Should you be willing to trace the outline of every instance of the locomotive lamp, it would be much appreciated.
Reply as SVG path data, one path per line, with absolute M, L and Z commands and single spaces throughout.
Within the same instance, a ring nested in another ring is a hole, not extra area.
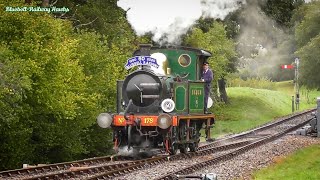
M 100 127 L 103 128 L 108 128 L 110 127 L 113 120 L 111 115 L 107 113 L 101 113 L 97 118 L 97 122 Z
M 171 68 L 167 68 L 166 73 L 167 75 L 171 75 Z
M 157 123 L 160 128 L 162 129 L 166 129 L 172 125 L 172 121 L 171 117 L 167 114 L 160 114 L 158 117 Z
M 163 111 L 168 113 L 173 111 L 175 107 L 175 104 L 173 100 L 171 99 L 164 99 L 161 104 L 161 107 Z

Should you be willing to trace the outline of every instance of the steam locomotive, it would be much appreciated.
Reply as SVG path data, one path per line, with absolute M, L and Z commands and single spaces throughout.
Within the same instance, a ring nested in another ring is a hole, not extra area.
M 214 123 L 214 113 L 206 114 L 204 110 L 204 87 L 205 83 L 199 80 L 201 76 L 202 68 L 202 64 L 207 61 L 212 54 L 206 50 L 187 47 L 175 46 L 158 47 L 146 44 L 142 44 L 140 48 L 133 53 L 133 57 L 127 60 L 125 67 L 126 69 L 137 68 L 133 72 L 126 76 L 124 80 L 117 81 L 117 112 L 112 114 L 108 113 L 101 113 L 97 118 L 98 125 L 103 128 L 111 128 L 113 133 L 114 148 L 127 147 L 137 152 L 142 149 L 146 150 L 151 149 L 162 149 L 171 154 L 176 154 L 178 149 L 182 153 L 189 151 L 195 152 L 199 146 L 200 138 L 200 130 L 205 129 L 206 138 L 210 139 L 210 128 L 212 128 Z M 210 97 L 207 106 L 213 105 Z

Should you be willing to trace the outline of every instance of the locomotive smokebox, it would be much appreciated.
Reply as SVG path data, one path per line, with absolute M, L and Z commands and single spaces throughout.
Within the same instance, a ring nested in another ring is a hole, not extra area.
M 131 99 L 134 105 L 138 106 L 139 107 L 146 107 L 152 104 L 155 100 L 160 98 L 160 96 L 162 89 L 162 83 L 160 79 L 153 73 L 148 71 L 136 71 L 129 75 L 128 75 L 123 84 L 122 92 L 124 99 L 127 104 L 130 99 Z

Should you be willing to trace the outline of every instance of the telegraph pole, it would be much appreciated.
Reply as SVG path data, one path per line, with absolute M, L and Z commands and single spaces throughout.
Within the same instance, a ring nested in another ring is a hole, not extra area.
M 299 76 L 298 72 L 299 74 L 298 68 L 299 70 L 299 58 L 295 58 L 295 96 L 296 110 L 299 110 L 299 103 L 300 99 L 299 88 L 299 84 L 298 82 Z

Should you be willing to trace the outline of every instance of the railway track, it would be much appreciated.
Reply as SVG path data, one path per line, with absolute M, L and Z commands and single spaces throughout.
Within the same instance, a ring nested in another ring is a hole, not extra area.
M 233 146 L 233 148 L 228 147 L 224 145 L 220 146 L 220 151 L 226 151 L 232 149 L 236 149 L 240 147 L 246 146 L 252 143 L 270 136 L 268 132 L 266 133 L 269 129 L 273 128 L 280 125 L 284 123 L 289 123 L 290 125 L 291 120 L 293 120 L 298 117 L 309 113 L 314 110 L 309 110 L 311 111 L 307 111 L 287 117 L 275 122 L 271 123 L 268 124 L 241 134 L 220 140 L 220 145 L 221 144 L 223 144 L 227 142 L 230 142 L 229 146 Z M 212 144 L 211 144 L 207 146 L 206 147 L 206 151 L 201 151 L 201 150 L 194 153 L 190 153 L 179 156 L 179 158 L 175 158 L 175 156 L 171 156 L 167 159 L 169 159 L 173 161 L 181 159 L 182 156 L 186 159 L 190 159 L 197 156 L 204 156 L 210 154 L 214 154 L 218 152 L 218 150 L 216 146 Z M 103 173 L 89 178 L 90 179 L 107 179 L 116 177 L 111 174 L 107 173 Z M 232 145 L 230 144 L 235 144 L 234 141 L 241 141 L 241 140 L 245 141 L 247 140 L 244 140 L 249 138 L 253 138 L 251 143 L 247 144 L 238 145 Z M 156 170 L 161 168 L 157 168 L 146 168 L 149 174 L 151 172 L 157 175 Z M 121 172 L 121 174 L 125 174 L 125 172 Z M 215 143 L 219 144 L 219 141 Z M 212 145 L 214 147 L 208 147 Z M 126 177 L 122 178 L 126 180 Z M 149 176 L 147 179 L 151 179 Z M 181 170 L 184 171 L 186 170 Z
M 19 169 L 4 171 L 0 172 L 0 178 L 4 178 L 5 179 L 9 178 L 11 179 L 20 178 L 20 177 L 24 179 L 25 178 L 35 176 L 41 174 L 48 174 L 54 172 L 65 171 L 73 168 L 77 168 L 93 166 L 99 164 L 111 162 L 117 160 L 123 160 L 126 158 L 122 156 L 113 155 L 115 156 L 109 156 L 99 157 L 81 160 L 76 161 L 59 163 L 46 165 L 33 166 L 28 168 Z
M 106 179 L 118 176 L 144 168 L 153 166 L 158 164 L 181 159 L 188 158 L 210 154 L 217 152 L 235 149 L 231 155 L 227 155 L 227 157 L 232 157 L 245 150 L 237 150 L 242 147 L 246 149 L 254 147 L 256 143 L 261 144 L 271 138 L 270 132 L 266 133 L 266 131 L 282 124 L 288 123 L 295 118 L 309 113 L 314 110 L 310 110 L 287 117 L 280 120 L 240 134 L 220 139 L 206 145 L 199 147 L 197 152 L 183 154 L 179 154 L 172 156 L 162 156 L 139 160 L 126 162 L 116 161 L 114 160 L 122 160 L 125 158 L 121 156 L 109 156 L 89 159 L 78 161 L 48 165 L 26 169 L 22 169 L 0 172 L 0 178 L 9 179 L 67 179 L 74 178 L 85 179 L 83 178 L 92 179 Z M 162 177 L 159 179 L 172 179 L 174 174 L 182 174 L 178 171 L 167 176 Z M 187 172 L 191 172 L 190 169 L 195 169 L 191 167 L 187 169 L 181 170 Z M 223 157 L 211 161 L 216 162 L 221 161 Z M 201 164 L 196 166 L 201 168 Z M 284 134 L 288 132 L 285 130 Z M 296 127 L 290 127 L 295 129 Z
M 305 115 L 309 113 L 314 110 L 310 110 L 293 116 L 285 119 L 257 129 L 253 130 L 247 135 L 254 134 L 261 137 L 261 134 L 268 134 L 262 138 L 249 144 L 224 154 L 219 155 L 211 158 L 205 161 L 193 164 L 189 166 L 175 171 L 160 177 L 156 180 L 168 180 L 181 178 L 186 177 L 186 175 L 190 174 L 205 167 L 216 164 L 222 161 L 226 161 L 231 159 L 235 157 L 252 149 L 270 142 L 280 138 L 286 134 L 302 127 L 308 123 L 312 118 L 309 118 Z M 303 118 L 293 119 L 300 116 L 304 116 Z M 278 132 L 276 132 L 275 128 L 279 128 Z M 240 135 L 243 136 L 245 135 Z
M 103 172 L 110 177 L 114 177 L 120 175 L 124 173 L 131 172 L 145 167 L 146 166 L 155 165 L 166 161 L 186 158 L 190 156 L 190 154 L 178 154 L 174 156 L 164 156 L 156 157 L 140 160 L 125 162 L 119 161 L 114 163 L 113 160 L 123 160 L 125 157 L 117 156 L 111 156 L 95 158 L 85 160 L 63 163 L 48 165 L 39 167 L 35 167 L 28 169 L 21 169 L 2 172 L 0 174 L 0 178 L 11 179 L 26 179 L 30 180 L 41 179 L 61 179 L 78 178 L 86 176 L 90 176 L 90 174 L 94 174 Z M 220 145 L 225 141 L 217 141 L 201 147 L 199 151 L 195 152 L 196 155 L 201 155 L 209 152 L 225 150 L 225 149 L 239 147 L 237 146 L 242 146 L 251 142 L 250 140 L 245 140 L 232 143 L 225 145 Z M 213 149 L 212 146 L 216 146 Z
M 174 156 L 166 156 L 150 158 L 148 159 L 125 162 L 121 161 L 126 159 L 126 157 L 118 156 L 110 156 L 94 158 L 84 160 L 62 163 L 53 164 L 49 165 L 33 167 L 25 169 L 20 169 L 0 172 L 0 178 L 7 179 L 63 179 L 74 178 L 88 175 L 94 173 L 104 172 L 108 172 L 110 177 L 127 172 L 130 172 L 140 168 L 144 168 L 145 164 L 154 165 L 165 161 L 172 160 L 182 159 L 190 156 L 190 154 L 179 154 Z M 246 144 L 250 142 L 249 140 L 230 143 L 226 145 L 221 145 L 226 143 L 226 141 L 230 141 L 230 139 L 223 139 L 212 143 L 199 147 L 199 151 L 195 152 L 195 154 L 200 155 L 205 154 L 205 152 L 214 151 L 219 151 L 223 150 L 227 148 L 232 148 Z
M 243 140 L 245 141 L 240 141 L 219 146 L 209 148 L 205 148 L 196 152 L 189 153 L 185 154 L 179 154 L 171 156 L 161 158 L 161 161 L 156 162 L 152 159 L 146 164 L 137 164 L 132 166 L 119 169 L 112 171 L 107 172 L 103 172 L 103 173 L 88 177 L 88 179 L 110 179 L 127 173 L 131 172 L 136 169 L 139 169 L 152 166 L 160 163 L 164 163 L 169 161 L 173 161 L 181 159 L 189 158 L 197 156 L 201 156 L 203 155 L 221 151 L 226 151 L 224 150 L 232 149 L 246 145 L 251 143 L 253 141 L 251 140 Z

